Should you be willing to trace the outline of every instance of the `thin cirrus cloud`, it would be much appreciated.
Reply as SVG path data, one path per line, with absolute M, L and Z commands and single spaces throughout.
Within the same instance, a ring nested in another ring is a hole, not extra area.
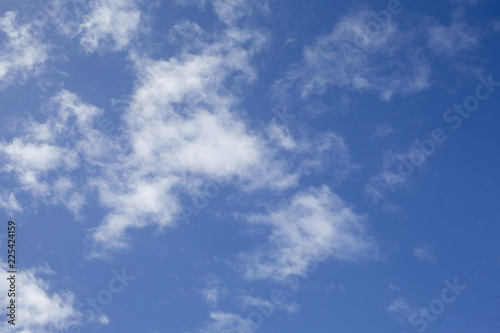
M 408 303 L 406 298 L 402 297 L 398 297 L 398 298 L 392 301 L 386 308 L 386 310 L 398 320 L 401 322 L 406 322 L 411 314 L 416 313 L 417 309 L 413 307 Z
M 346 88 L 351 91 L 376 93 L 383 101 L 388 101 L 395 95 L 406 95 L 418 92 L 431 86 L 429 80 L 431 72 L 429 62 L 417 52 L 414 46 L 410 42 L 412 31 L 403 31 L 392 21 L 383 25 L 378 31 L 374 32 L 366 28 L 373 19 L 371 12 L 362 10 L 347 15 L 340 19 L 331 32 L 327 35 L 317 37 L 314 42 L 304 48 L 302 62 L 291 69 L 278 85 L 287 85 L 298 91 L 303 99 L 316 94 L 322 94 L 330 87 Z
M 453 12 L 453 19 L 450 25 L 448 27 L 437 22 L 430 24 L 427 31 L 429 40 L 429 46 L 438 54 L 452 57 L 469 50 L 479 47 L 480 44 L 481 34 L 479 30 L 468 25 L 465 18 L 464 10 L 461 7 Z
M 284 302 L 278 305 L 276 305 L 272 302 L 270 300 L 266 300 L 259 297 L 246 296 L 243 297 L 242 304 L 247 308 L 251 308 L 255 307 L 267 309 L 279 310 L 283 310 L 291 314 L 297 313 L 301 307 L 297 303 L 293 302 L 294 303 L 288 303 Z
M 218 311 L 219 312 L 210 312 L 210 318 L 211 322 L 204 328 L 199 331 L 201 333 L 230 333 L 235 332 L 242 327 L 245 327 L 247 331 L 252 327 L 252 323 L 248 319 L 244 319 L 240 316 L 234 313 Z M 249 332 L 255 331 L 254 329 Z
M 381 169 L 378 174 L 372 176 L 364 187 L 364 193 L 374 202 L 384 199 L 388 193 L 393 192 L 397 189 L 407 184 L 408 178 L 403 176 L 399 173 L 400 161 L 407 158 L 411 152 L 411 151 L 404 153 L 397 153 L 390 149 L 384 152 Z
M 452 23 L 447 26 L 429 17 L 423 16 L 415 17 L 416 26 L 408 27 L 401 23 L 397 23 L 389 16 L 387 22 L 373 26 L 375 13 L 367 10 L 352 12 L 342 17 L 329 34 L 316 37 L 313 42 L 303 48 L 303 56 L 301 62 L 292 66 L 283 77 L 275 81 L 273 92 L 275 99 L 286 106 L 285 100 L 293 101 L 295 92 L 303 100 L 308 100 L 311 96 L 323 94 L 332 87 L 352 92 L 376 94 L 380 100 L 388 102 L 395 96 L 405 96 L 418 93 L 431 87 L 434 62 L 442 56 L 453 57 L 478 47 L 481 36 L 478 30 L 473 28 L 466 23 L 463 8 L 459 8 L 454 11 Z

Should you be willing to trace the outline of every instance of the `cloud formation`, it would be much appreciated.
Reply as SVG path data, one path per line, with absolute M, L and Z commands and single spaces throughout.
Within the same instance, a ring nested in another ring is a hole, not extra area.
M 119 51 L 124 50 L 135 37 L 140 26 L 141 20 L 141 12 L 137 6 L 136 1 L 122 0 L 92 0 L 89 5 L 91 9 L 89 13 L 83 19 L 79 27 L 81 34 L 80 43 L 88 53 L 99 50 L 106 51 Z
M 64 291 L 56 292 L 51 290 L 50 285 L 47 280 L 38 276 L 44 274 L 52 275 L 56 274 L 46 266 L 42 266 L 35 268 L 21 270 L 17 275 L 17 288 L 23 291 L 16 293 L 16 310 L 17 318 L 15 327 L 24 333 L 52 333 L 65 332 L 69 327 L 77 325 L 80 321 L 81 315 L 73 306 L 74 295 L 68 291 Z M 10 299 L 7 297 L 8 283 L 0 283 L 0 289 L 2 304 L 8 304 Z M 7 265 L 3 260 L 0 264 L 0 273 L 5 277 L 10 276 L 7 272 Z M 0 324 L 0 328 L 5 331 L 10 331 L 13 327 L 4 319 Z
M 3 40 L 0 47 L 0 90 L 6 89 L 10 84 L 23 83 L 29 76 L 37 74 L 41 70 L 41 66 L 48 58 L 49 47 L 42 42 L 40 36 L 36 35 L 31 25 L 19 23 L 16 12 L 9 11 L 0 17 L 0 36 Z
M 322 186 L 298 193 L 288 202 L 264 215 L 253 215 L 249 216 L 249 222 L 258 226 L 263 226 L 269 235 L 266 243 L 256 250 L 239 255 L 241 260 L 246 278 L 251 280 L 268 279 L 280 281 L 292 275 L 303 275 L 307 272 L 309 263 L 319 260 L 317 258 L 325 255 L 340 261 L 355 262 L 361 259 L 377 258 L 377 245 L 374 239 L 367 233 L 363 217 L 357 214 L 344 202 L 326 186 Z

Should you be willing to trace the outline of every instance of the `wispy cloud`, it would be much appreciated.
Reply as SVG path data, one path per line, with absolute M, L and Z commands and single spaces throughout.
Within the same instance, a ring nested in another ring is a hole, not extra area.
M 4 14 L 0 19 L 0 36 L 3 37 L 0 46 L 0 90 L 7 88 L 10 84 L 23 83 L 29 76 L 34 75 L 40 72 L 41 66 L 48 58 L 48 53 L 49 49 L 48 45 L 44 44 L 40 36 L 36 34 L 34 30 L 30 24 L 22 24 L 17 19 L 17 13 L 10 11 Z
M 211 312 L 210 315 L 211 321 L 204 329 L 200 330 L 200 333 L 232 333 L 240 331 L 244 328 L 243 332 L 250 333 L 254 332 L 255 330 L 251 328 L 253 326 L 252 323 L 244 319 L 238 315 L 233 313 L 221 312 Z
M 295 81 L 302 98 L 306 98 L 313 94 L 322 94 L 330 87 L 337 87 L 360 92 L 374 92 L 384 101 L 390 100 L 394 94 L 404 95 L 416 93 L 431 86 L 429 80 L 431 72 L 430 64 L 418 53 L 410 42 L 415 36 L 413 31 L 403 31 L 393 22 L 386 23 L 379 32 L 374 33 L 366 29 L 373 17 L 370 11 L 359 11 L 345 16 L 337 23 L 330 34 L 318 37 L 311 45 L 305 47 L 303 53 L 303 62 L 289 71 L 283 84 L 288 84 Z
M 417 310 L 416 308 L 410 305 L 404 297 L 399 297 L 391 302 L 386 308 L 387 311 L 397 319 L 401 322 L 406 322 L 411 314 L 416 312 Z
M 210 274 L 203 278 L 205 285 L 203 289 L 199 290 L 200 294 L 202 295 L 204 299 L 212 308 L 217 308 L 219 300 L 223 297 L 228 295 L 229 291 L 221 285 L 221 281 L 213 274 Z
M 273 209 L 267 215 L 253 215 L 249 217 L 249 223 L 257 225 L 263 225 L 269 234 L 266 244 L 254 251 L 241 254 L 240 257 L 246 278 L 251 280 L 262 279 L 282 280 L 291 275 L 304 275 L 310 262 L 314 259 L 318 252 L 327 252 L 329 257 L 342 261 L 356 261 L 360 259 L 377 257 L 377 246 L 374 240 L 366 232 L 362 216 L 357 214 L 326 186 L 297 193 L 289 202 L 284 203 Z
M 386 122 L 384 122 L 376 126 L 375 135 L 377 137 L 384 138 L 388 136 L 392 133 L 394 133 L 394 129 Z
M 368 10 L 360 10 L 344 15 L 336 24 L 329 34 L 316 37 L 314 41 L 304 47 L 302 61 L 291 66 L 283 77 L 275 81 L 272 91 L 276 101 L 282 106 L 292 106 L 298 95 L 307 105 L 311 96 L 324 94 L 328 89 L 335 88 L 344 93 L 354 92 L 376 94 L 382 101 L 389 101 L 395 96 L 404 96 L 418 93 L 431 87 L 434 67 L 443 56 L 454 57 L 479 47 L 482 36 L 478 29 L 469 26 L 466 22 L 464 8 L 454 10 L 452 24 L 444 25 L 437 20 L 426 16 L 410 15 L 413 23 L 410 27 L 402 21 L 398 24 L 394 18 L 384 18 L 385 22 L 375 22 L 375 13 Z M 461 64 L 460 71 L 466 66 Z
M 429 38 L 429 46 L 436 52 L 441 55 L 451 56 L 449 57 L 455 56 L 463 52 L 476 48 L 480 45 L 480 39 L 481 35 L 479 30 L 472 27 L 467 24 L 464 12 L 462 9 L 456 9 L 453 14 L 453 19 L 450 25 L 448 26 L 443 25 L 438 22 L 429 25 L 427 31 Z
M 435 263 L 437 262 L 437 260 L 434 253 L 435 247 L 434 245 L 428 244 L 422 244 L 421 246 L 415 247 L 412 254 L 422 262 L 426 262 Z
M 397 188 L 405 185 L 408 179 L 402 176 L 398 171 L 401 161 L 408 157 L 408 153 L 397 153 L 392 150 L 389 150 L 384 153 L 380 172 L 374 176 L 372 176 L 364 188 L 364 193 L 374 202 L 384 199 L 387 193 L 392 192 Z

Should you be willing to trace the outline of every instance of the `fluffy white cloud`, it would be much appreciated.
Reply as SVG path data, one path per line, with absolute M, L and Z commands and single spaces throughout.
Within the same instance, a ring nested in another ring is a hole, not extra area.
M 95 128 L 103 111 L 82 101 L 74 94 L 62 89 L 43 110 L 46 121 L 42 122 L 31 120 L 23 124 L 12 141 L 0 143 L 0 152 L 6 161 L 2 171 L 16 175 L 23 189 L 52 204 L 66 204 L 76 215 L 86 201 L 84 189 L 96 189 L 99 203 L 107 212 L 102 221 L 91 229 L 89 234 L 93 257 L 105 256 L 118 249 L 128 248 L 129 244 L 127 230 L 153 225 L 162 228 L 175 225 L 182 215 L 181 194 L 196 198 L 207 180 L 233 184 L 248 192 L 258 189 L 283 190 L 295 186 L 301 175 L 332 166 L 338 179 L 344 177 L 356 166 L 351 163 L 349 150 L 343 138 L 334 133 L 323 133 L 310 140 L 302 140 L 299 145 L 286 129 L 275 124 L 259 130 L 252 130 L 245 120 L 247 115 L 239 108 L 241 87 L 256 80 L 251 58 L 267 44 L 267 35 L 259 31 L 228 28 L 214 35 L 205 32 L 195 24 L 184 22 L 174 27 L 172 35 L 182 52 L 168 59 L 154 59 L 132 53 L 131 58 L 138 77 L 129 104 L 122 114 L 120 135 L 106 136 Z M 294 159 L 297 169 L 289 162 Z
M 48 59 L 48 48 L 34 32 L 31 25 L 27 24 L 22 24 L 18 22 L 16 13 L 10 11 L 5 13 L 0 19 L 0 35 L 2 41 L 0 44 L 0 90 L 7 88 L 11 84 L 15 84 L 17 79 L 20 82 L 25 81 L 29 75 L 35 74 L 40 71 L 40 66 Z
M 256 32 L 227 29 L 217 42 L 211 43 L 204 40 L 205 34 L 201 33 L 194 42 L 199 47 L 168 60 L 158 60 L 136 57 L 135 62 L 140 80 L 131 99 L 130 106 L 124 117 L 124 138 L 127 148 L 116 153 L 117 163 L 108 164 L 105 171 L 106 175 L 94 181 L 99 191 L 101 203 L 110 210 L 103 225 L 93 231 L 92 237 L 96 242 L 112 248 L 126 247 L 123 237 L 125 229 L 154 223 L 161 227 L 173 224 L 180 211 L 178 193 L 193 184 L 201 184 L 207 177 L 221 181 L 234 180 L 247 184 L 248 188 L 263 186 L 288 187 L 296 183 L 295 177 L 284 174 L 279 161 L 273 162 L 272 153 L 259 136 L 251 133 L 237 111 L 238 98 L 228 91 L 224 84 L 226 80 L 237 82 L 254 80 L 255 74 L 250 64 L 251 55 L 261 47 L 264 37 Z
M 105 138 L 101 132 L 96 129 L 96 119 L 103 111 L 82 102 L 77 96 L 63 89 L 59 94 L 52 98 L 44 110 L 47 120 L 43 122 L 38 122 L 31 119 L 22 123 L 15 131 L 16 135 L 11 142 L 0 142 L 0 153 L 4 162 L 0 170 L 16 176 L 23 190 L 29 192 L 36 198 L 52 204 L 63 203 L 76 214 L 85 203 L 85 197 L 82 189 L 86 186 L 85 181 L 78 183 L 71 173 L 77 169 L 94 165 L 101 161 L 101 156 L 106 156 L 105 152 L 112 147 L 111 143 L 105 142 Z
M 104 51 L 119 51 L 125 49 L 131 41 L 135 38 L 141 23 L 141 12 L 138 8 L 135 1 L 123 0 L 95 0 L 90 3 L 91 12 L 84 17 L 83 21 L 80 25 L 81 37 L 80 42 L 87 52 L 93 52 L 97 50 Z
M 363 217 L 357 214 L 326 186 L 318 188 L 312 188 L 307 191 L 296 194 L 289 202 L 265 215 L 251 215 L 249 221 L 257 226 L 263 226 L 269 235 L 266 244 L 256 250 L 239 255 L 247 278 L 252 280 L 259 279 L 269 279 L 282 280 L 292 275 L 302 275 L 306 273 L 311 262 L 317 262 L 324 255 L 343 261 L 356 261 L 363 258 L 373 258 L 377 256 L 377 246 L 374 240 L 366 233 L 363 221 Z
M 71 326 L 78 325 L 81 315 L 73 306 L 74 295 L 68 291 L 56 292 L 51 290 L 50 285 L 46 280 L 38 276 L 42 274 L 55 274 L 51 270 L 46 267 L 37 267 L 39 268 L 25 269 L 21 270 L 17 275 L 16 285 L 19 291 L 16 294 L 16 329 L 24 333 L 50 333 L 65 332 Z M 8 304 L 10 300 L 7 295 L 8 283 L 0 283 L 1 304 Z M 12 327 L 4 318 L 0 324 L 0 329 L 6 332 L 11 331 Z M 7 272 L 7 264 L 1 260 L 0 265 L 0 273 L 4 277 L 10 276 Z

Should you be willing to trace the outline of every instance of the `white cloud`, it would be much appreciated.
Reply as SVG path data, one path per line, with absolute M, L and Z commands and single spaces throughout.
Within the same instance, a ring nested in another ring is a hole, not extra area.
M 0 208 L 5 210 L 7 213 L 11 214 L 15 212 L 19 212 L 23 210 L 22 209 L 21 205 L 17 200 L 14 193 L 10 193 L 0 192 Z
M 108 325 L 109 323 L 109 317 L 105 314 L 101 313 L 98 319 L 98 322 L 103 325 Z
M 208 274 L 204 279 L 205 287 L 199 291 L 203 297 L 206 302 L 212 307 L 217 307 L 220 299 L 228 294 L 228 290 L 222 287 L 219 279 L 212 274 Z
M 427 262 L 434 263 L 438 262 L 434 254 L 435 246 L 428 244 L 423 244 L 423 245 L 416 247 L 413 251 L 413 255 L 417 258 L 422 262 Z
M 318 37 L 303 49 L 303 58 L 301 62 L 293 65 L 283 77 L 275 82 L 272 91 L 277 102 L 283 106 L 290 106 L 298 99 L 307 101 L 309 106 L 311 97 L 324 94 L 329 88 L 338 88 L 343 97 L 339 97 L 339 104 L 347 92 L 374 93 L 383 101 L 390 101 L 394 96 L 415 94 L 430 87 L 434 61 L 445 56 L 455 56 L 479 46 L 481 36 L 478 30 L 466 24 L 463 7 L 453 12 L 453 21 L 448 27 L 429 17 L 412 15 L 415 23 L 410 26 L 403 22 L 399 24 L 390 16 L 387 23 L 378 23 L 375 19 L 376 13 L 366 10 L 357 11 L 343 16 L 336 24 L 329 34 Z M 458 66 L 458 70 L 463 71 L 464 66 Z M 456 63 L 450 65 L 456 67 Z
M 50 100 L 44 110 L 47 120 L 43 122 L 38 122 L 31 119 L 22 123 L 15 131 L 17 136 L 13 138 L 11 142 L 0 142 L 0 154 L 4 158 L 4 163 L 0 170 L 16 176 L 23 190 L 29 192 L 38 200 L 42 200 L 48 203 L 57 204 L 64 203 L 76 216 L 85 202 L 85 196 L 82 190 L 86 187 L 85 181 L 79 183 L 71 173 L 77 169 L 95 165 L 101 161 L 101 157 L 106 156 L 107 150 L 113 147 L 112 143 L 106 142 L 104 136 L 95 127 L 95 120 L 103 111 L 82 102 L 77 96 L 64 89 Z
M 311 139 L 302 139 L 300 147 L 302 151 L 312 156 L 303 156 L 301 164 L 301 173 L 309 173 L 312 169 L 316 172 L 326 171 L 330 173 L 336 181 L 340 181 L 344 179 L 354 171 L 360 168 L 352 160 L 351 152 L 343 137 L 333 132 L 324 132 L 316 135 Z
M 247 15 L 252 9 L 251 2 L 243 0 L 213 0 L 213 5 L 214 9 L 220 20 L 228 24 L 232 23 L 242 17 Z
M 229 28 L 216 35 L 208 34 L 194 24 L 186 22 L 174 27 L 176 43 L 180 43 L 182 52 L 170 59 L 153 59 L 132 53 L 130 58 L 133 62 L 138 78 L 128 106 L 123 110 L 120 136 L 106 136 L 95 128 L 103 111 L 82 101 L 75 94 L 63 90 L 50 101 L 43 111 L 46 119 L 43 123 L 32 120 L 24 123 L 10 142 L 0 142 L 0 151 L 6 161 L 2 171 L 16 175 L 21 188 L 47 203 L 65 205 L 77 215 L 86 201 L 86 189 L 96 189 L 99 203 L 107 212 L 102 221 L 88 231 L 92 248 L 91 257 L 108 256 L 112 251 L 129 247 L 127 229 L 154 225 L 161 229 L 173 225 L 181 219 L 182 211 L 181 195 L 197 196 L 208 179 L 224 183 L 230 182 L 247 192 L 258 189 L 283 190 L 296 186 L 301 175 L 331 166 L 337 178 L 345 177 L 356 166 L 351 163 L 349 150 L 343 138 L 334 133 L 325 133 L 299 145 L 284 128 L 272 125 L 264 136 L 267 129 L 251 130 L 245 120 L 246 114 L 238 108 L 240 87 L 256 80 L 251 58 L 267 44 L 267 35 L 259 31 Z M 305 157 L 296 171 L 289 162 L 290 158 Z
M 217 306 L 218 301 L 219 297 L 219 291 L 217 288 L 213 287 L 209 288 L 206 288 L 202 290 L 201 289 L 201 294 L 202 294 L 206 302 L 212 306 L 213 307 Z
M 15 84 L 17 79 L 21 84 L 31 75 L 37 74 L 40 70 L 42 64 L 48 59 L 48 48 L 34 32 L 30 24 L 22 24 L 18 22 L 16 13 L 9 11 L 4 14 L 0 19 L 0 37 L 2 37 L 2 42 L 0 45 L 0 90 L 7 88 L 11 84 Z
M 261 12 L 269 12 L 269 0 L 198 0 L 175 0 L 175 4 L 184 6 L 189 5 L 195 5 L 200 8 L 204 8 L 207 2 L 211 4 L 215 13 L 219 19 L 221 21 L 228 25 L 232 25 L 244 17 L 252 15 L 255 9 Z
M 218 42 L 210 42 L 211 38 L 202 32 L 198 34 L 197 40 L 188 39 L 198 47 L 167 60 L 156 60 L 134 56 L 135 65 L 139 76 L 139 80 L 124 118 L 124 141 L 127 148 L 115 153 L 117 163 L 108 164 L 103 177 L 95 178 L 92 182 L 98 189 L 101 204 L 110 211 L 103 224 L 93 230 L 91 236 L 95 244 L 109 250 L 128 247 L 124 230 L 154 224 L 160 227 L 173 225 L 180 215 L 179 193 L 194 191 L 208 178 L 223 182 L 231 180 L 250 190 L 257 188 L 286 188 L 296 184 L 296 175 L 289 175 L 284 171 L 285 163 L 274 158 L 273 151 L 262 138 L 249 130 L 237 108 L 238 98 L 225 88 L 225 81 L 250 82 L 255 79 L 255 73 L 250 64 L 251 56 L 261 48 L 266 37 L 256 32 L 233 29 L 228 29 L 218 36 Z
M 343 137 L 336 133 L 331 131 L 318 133 L 310 133 L 303 131 L 292 135 L 288 127 L 278 123 L 274 118 L 265 129 L 270 144 L 274 146 L 277 152 L 287 152 L 287 160 L 291 161 L 297 158 L 299 166 L 298 171 L 300 175 L 304 175 L 312 173 L 328 172 L 333 176 L 334 180 L 339 181 L 343 180 L 360 167 L 352 161 L 351 151 Z
M 274 313 L 275 310 L 283 310 L 290 314 L 294 314 L 298 312 L 300 308 L 300 305 L 294 302 L 292 303 L 286 303 L 284 302 L 277 304 L 259 297 L 245 296 L 242 300 L 243 306 L 248 310 L 252 310 L 253 308 L 264 309 L 269 313 L 270 312 Z
M 257 133 L 252 133 L 243 120 L 243 114 L 237 110 L 238 97 L 230 92 L 225 85 L 228 80 L 238 84 L 255 80 L 255 73 L 250 63 L 252 55 L 263 47 L 266 37 L 258 32 L 228 28 L 214 43 L 207 34 L 201 33 L 197 42 L 200 47 L 191 53 L 186 52 L 168 60 L 155 60 L 132 55 L 139 79 L 128 109 L 123 114 L 123 136 L 113 138 L 105 136 L 95 128 L 102 110 L 82 102 L 76 95 L 64 90 L 54 97 L 44 110 L 45 122 L 30 120 L 21 124 L 16 136 L 9 142 L 0 142 L 0 152 L 6 161 L 1 171 L 16 175 L 22 189 L 51 204 L 64 203 L 77 214 L 81 206 L 85 204 L 85 189 L 90 186 L 98 190 L 99 202 L 109 212 L 104 218 L 102 224 L 91 230 L 90 238 L 97 247 L 93 255 L 106 255 L 108 250 L 128 247 L 125 230 L 153 224 L 162 227 L 173 224 L 180 214 L 179 193 L 193 194 L 207 177 L 223 182 L 234 181 L 247 190 L 259 188 L 284 189 L 296 184 L 298 175 L 286 173 L 286 163 L 275 158 L 275 150 Z M 84 172 L 77 175 L 84 179 L 77 179 L 76 169 Z M 94 172 L 100 170 L 99 176 Z
M 296 194 L 285 206 L 278 207 L 266 215 L 253 215 L 248 219 L 252 224 L 264 226 L 269 234 L 267 244 L 251 252 L 244 253 L 240 255 L 246 278 L 251 280 L 260 279 L 267 279 L 282 280 L 292 275 L 304 275 L 309 268 L 310 263 L 316 261 L 321 252 L 328 252 L 327 257 L 332 257 L 338 260 L 350 262 L 365 258 L 373 258 L 377 256 L 377 247 L 375 241 L 366 233 L 363 221 L 363 217 L 357 214 L 325 186 L 318 188 L 312 188 L 307 191 Z
M 3 168 L 3 171 L 10 172 L 17 174 L 19 181 L 24 188 L 31 190 L 34 195 L 40 195 L 49 190 L 47 184 L 39 179 L 41 174 L 50 170 L 54 170 L 60 167 L 67 169 L 73 169 L 76 165 L 76 155 L 74 151 L 42 143 L 31 143 L 19 138 L 15 138 L 10 144 L 0 144 L 0 153 L 3 153 L 8 161 Z
M 397 286 L 390 283 L 388 285 L 388 289 L 391 290 L 397 291 L 401 291 L 401 288 Z
M 120 51 L 126 49 L 129 44 L 135 37 L 141 22 L 141 12 L 138 8 L 135 0 L 95 0 L 90 3 L 91 12 L 85 16 L 79 28 L 82 34 L 80 42 L 87 52 L 94 52 L 99 49 L 101 51 Z
M 471 27 L 466 23 L 463 10 L 459 9 L 453 13 L 453 22 L 448 26 L 443 25 L 436 22 L 428 25 L 427 33 L 429 34 L 429 46 L 439 54 L 450 56 L 455 56 L 464 51 L 467 51 L 477 47 L 480 45 L 480 35 L 478 30 Z
M 54 274 L 51 270 L 46 267 L 38 267 L 40 268 L 25 269 L 21 270 L 17 275 L 16 285 L 19 292 L 16 293 L 16 328 L 25 333 L 50 333 L 65 332 L 70 327 L 79 323 L 81 315 L 73 306 L 74 295 L 68 291 L 60 292 L 55 292 L 50 290 L 50 284 L 46 280 L 39 277 L 40 274 Z M 0 283 L 1 304 L 8 304 L 10 300 L 7 295 L 8 283 Z M 5 316 L 0 324 L 0 329 L 5 331 L 11 331 L 12 327 L 7 321 Z M 0 274 L 4 277 L 8 277 L 7 269 L 7 265 L 3 260 L 0 264 Z
M 266 131 L 269 137 L 270 141 L 274 143 L 279 147 L 289 151 L 299 149 L 299 145 L 290 133 L 287 127 L 282 125 L 278 124 L 274 117 L 268 125 Z
M 413 151 L 413 145 L 407 152 L 399 153 L 389 150 L 384 153 L 382 164 L 380 172 L 371 178 L 364 188 L 364 192 L 373 202 L 377 202 L 382 199 L 384 199 L 387 193 L 394 192 L 396 188 L 404 186 L 415 169 L 412 165 L 407 162 Z M 407 168 L 411 166 L 411 170 Z
M 404 322 L 408 320 L 409 316 L 417 311 L 414 307 L 410 305 L 404 297 L 399 297 L 391 302 L 386 308 L 387 311 L 397 319 L 401 322 Z
M 323 94 L 328 87 L 333 86 L 359 92 L 376 92 L 382 100 L 390 100 L 394 94 L 404 95 L 416 93 L 430 86 L 429 80 L 431 72 L 429 64 L 415 52 L 415 48 L 410 42 L 413 31 L 401 31 L 393 21 L 378 27 L 379 31 L 370 30 L 373 17 L 371 11 L 360 11 L 345 16 L 336 24 L 332 32 L 325 36 L 318 37 L 313 44 L 304 48 L 304 55 L 302 64 L 291 69 L 287 75 L 285 82 L 296 81 L 302 98 L 306 98 L 312 94 Z
M 217 312 L 210 313 L 210 317 L 212 321 L 206 328 L 200 330 L 200 333 L 231 333 L 240 332 L 251 333 L 255 331 L 252 324 L 248 321 L 233 313 Z

